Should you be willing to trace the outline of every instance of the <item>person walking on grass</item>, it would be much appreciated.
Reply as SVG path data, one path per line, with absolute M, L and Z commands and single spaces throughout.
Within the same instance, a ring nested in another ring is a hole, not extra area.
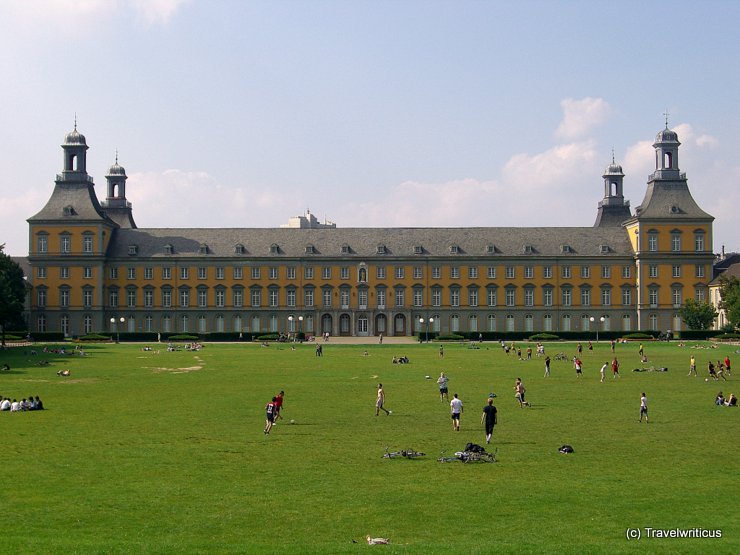
M 648 421 L 648 415 L 647 398 L 645 392 L 642 392 L 640 400 L 640 413 L 639 422 L 641 422 L 644 414 L 646 424 Z
M 545 372 L 544 377 L 550 377 L 550 366 L 551 360 L 549 356 L 546 356 L 545 361 Z
M 607 360 L 602 366 L 600 370 L 600 381 L 603 383 L 605 379 L 605 375 L 606 369 L 607 369 L 609 364 Z
M 731 376 L 731 362 L 728 354 L 725 358 L 724 361 L 725 369 L 725 373 L 730 376 Z
M 281 411 L 283 407 L 284 395 L 284 390 L 282 390 L 275 396 L 275 413 L 273 425 L 278 419 L 282 419 Z
M 384 408 L 385 395 L 383 388 L 382 383 L 379 382 L 377 392 L 376 408 L 375 415 L 378 416 L 381 409 L 387 414 L 385 415 L 390 415 L 390 411 Z
M 481 418 L 481 424 L 485 424 L 486 443 L 490 444 L 494 427 L 497 423 L 497 410 L 493 403 L 493 398 L 489 397 L 487 401 L 487 405 L 483 407 L 483 412 Z
M 450 403 L 452 423 L 453 423 L 453 431 L 460 431 L 460 418 L 463 411 L 463 402 L 458 398 L 458 394 L 455 393 Z
M 266 416 L 266 422 L 264 430 L 264 434 L 267 435 L 269 434 L 273 425 L 275 417 L 275 407 L 276 397 L 273 397 L 271 401 L 265 406 Z
M 443 401 L 446 399 L 449 400 L 448 393 L 448 378 L 443 371 L 437 381 L 439 388 L 440 396 L 440 400 Z
M 697 376 L 696 365 L 696 360 L 694 355 L 692 354 L 690 358 L 690 369 L 688 375 L 689 377 L 693 371 L 694 376 Z
M 611 368 L 613 373 L 613 378 L 617 378 L 620 377 L 619 370 L 619 363 L 616 357 L 614 357 L 611 364 Z

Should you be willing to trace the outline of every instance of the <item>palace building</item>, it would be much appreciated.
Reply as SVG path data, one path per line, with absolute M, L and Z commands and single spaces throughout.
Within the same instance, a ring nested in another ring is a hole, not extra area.
M 667 126 L 655 138 L 655 171 L 649 176 L 644 201 L 632 211 L 623 194 L 623 168 L 612 161 L 603 174 L 603 199 L 598 203 L 594 227 L 348 228 L 319 222 L 309 212 L 278 228 L 139 228 L 134 221 L 132 205 L 126 198 L 126 172 L 117 160 L 106 175 L 107 195 L 102 202 L 97 198 L 92 177 L 86 172 L 86 138 L 74 128 L 62 143 L 63 166 L 46 205 L 29 220 L 29 282 L 31 286 L 29 325 L 31 332 L 56 331 L 72 336 L 93 332 L 286 333 L 400 336 L 423 332 L 590 331 L 682 330 L 678 311 L 685 299 L 708 300 L 708 285 L 712 278 L 712 217 L 695 204 L 685 174 L 679 171 L 679 136 Z

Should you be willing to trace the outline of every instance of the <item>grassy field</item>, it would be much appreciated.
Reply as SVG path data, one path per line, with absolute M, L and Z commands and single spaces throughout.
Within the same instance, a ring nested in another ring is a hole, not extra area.
M 201 352 L 143 352 L 138 344 L 86 346 L 88 356 L 37 354 L 22 347 L 1 352 L 0 361 L 12 367 L 0 375 L 0 395 L 18 398 L 39 394 L 48 409 L 42 412 L 0 413 L 1 485 L 0 543 L 6 550 L 48 553 L 265 553 L 288 548 L 291 553 L 359 553 L 371 548 L 400 553 L 740 553 L 739 464 L 740 410 L 714 406 L 716 391 L 740 393 L 740 356 L 731 345 L 708 350 L 706 342 L 686 345 L 646 343 L 650 365 L 669 367 L 669 372 L 631 372 L 640 365 L 635 344 L 617 346 L 623 377 L 599 382 L 598 369 L 610 356 L 608 342 L 584 353 L 584 377 L 578 380 L 570 362 L 553 362 L 551 378 L 544 379 L 542 359 L 520 361 L 488 343 L 478 350 L 448 344 L 441 359 L 436 345 L 325 345 L 323 358 L 314 356 L 314 346 L 207 345 Z M 489 392 L 495 392 L 500 421 L 493 435 L 499 462 L 492 464 L 437 463 L 438 455 L 462 449 L 467 442 L 485 443 L 479 416 Z M 448 404 L 440 401 L 435 381 L 441 370 L 450 376 L 450 394 L 457 392 L 466 405 L 460 432 L 452 432 Z M 268 437 L 263 434 L 265 404 L 280 388 L 286 391 L 284 417 Z M 648 538 L 647 528 L 721 530 L 722 538 Z M 729 356 L 738 367 L 727 383 L 705 382 L 706 362 Z M 382 460 L 385 446 L 397 449 L 412 447 L 429 455 L 419 460 Z M 392 416 L 373 416 L 377 382 L 383 382 Z M 512 395 L 515 377 L 523 378 L 532 407 L 521 410 Z M 640 393 L 649 397 L 650 424 L 637 423 Z M 367 535 L 390 537 L 392 545 L 369 548 L 362 539 Z M 696 353 L 701 377 L 687 377 L 690 353 Z M 575 344 L 553 344 L 547 352 L 574 355 Z M 405 353 L 412 362 L 393 366 L 390 358 Z M 627 528 L 640 530 L 642 540 L 626 540 Z M 565 442 L 576 448 L 571 456 L 557 453 Z M 61 379 L 55 372 L 68 368 L 72 376 Z

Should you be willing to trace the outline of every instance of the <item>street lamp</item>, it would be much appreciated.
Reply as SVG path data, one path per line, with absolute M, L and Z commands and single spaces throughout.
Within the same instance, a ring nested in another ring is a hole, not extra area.
M 601 326 L 605 321 L 605 318 L 606 317 L 602 316 L 598 319 L 599 323 L 599 324 L 596 329 L 596 338 L 597 344 L 599 341 L 599 329 Z M 589 318 L 590 322 L 593 323 L 597 320 L 593 316 Z
M 434 318 L 430 318 L 426 321 L 425 338 L 425 342 L 428 343 L 428 338 L 429 326 L 434 322 Z M 425 321 L 425 320 L 422 316 L 421 318 L 420 316 L 419 321 L 423 328 Z
M 119 320 L 121 325 L 125 322 L 125 317 L 119 317 L 121 318 L 117 321 L 115 317 L 110 317 L 110 321 L 116 332 L 116 343 L 120 343 L 120 333 L 119 329 L 118 324 Z
M 300 335 L 302 332 L 302 323 L 304 319 L 304 318 L 301 314 L 298 318 L 299 325 L 298 326 L 298 334 Z M 303 341 L 303 339 L 300 340 Z

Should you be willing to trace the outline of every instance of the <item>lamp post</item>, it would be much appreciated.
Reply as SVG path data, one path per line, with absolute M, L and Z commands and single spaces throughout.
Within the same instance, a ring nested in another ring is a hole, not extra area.
M 126 319 L 123 317 L 119 317 L 121 318 L 117 320 L 115 317 L 110 317 L 110 321 L 116 332 L 116 343 L 120 343 L 120 333 L 118 325 L 118 321 L 122 326 Z
M 302 332 L 302 325 L 304 318 L 301 314 L 298 318 L 298 334 L 300 335 Z M 303 339 L 300 340 L 303 341 Z
M 422 328 L 426 322 L 425 335 L 425 342 L 428 343 L 428 338 L 429 326 L 434 322 L 434 318 L 429 318 L 429 319 L 425 321 L 424 317 L 419 317 L 419 321 L 422 326 Z
M 293 322 L 294 318 L 291 314 L 288 317 L 289 324 L 288 329 L 288 335 L 290 336 L 291 333 L 293 333 L 293 342 L 295 342 L 295 332 L 293 328 Z
M 599 341 L 599 330 L 601 326 L 605 321 L 605 317 L 601 316 L 598 320 L 599 323 L 596 330 L 596 338 L 597 344 Z M 597 320 L 593 316 L 589 318 L 590 322 L 593 323 Z

